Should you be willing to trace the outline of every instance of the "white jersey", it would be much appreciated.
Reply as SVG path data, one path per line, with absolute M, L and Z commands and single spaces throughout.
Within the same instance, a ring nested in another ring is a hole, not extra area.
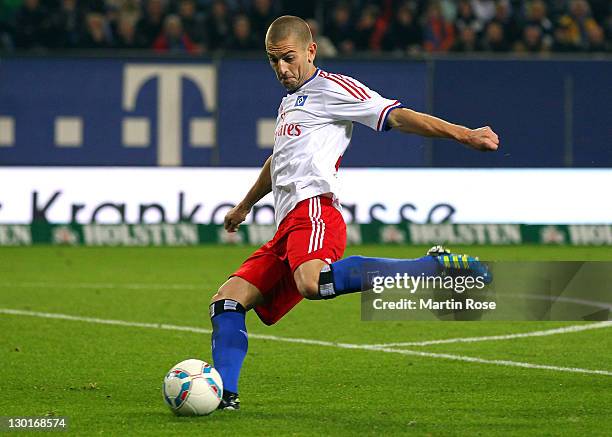
M 346 76 L 330 73 L 317 69 L 313 76 L 302 85 L 299 89 L 283 98 L 278 111 L 275 133 L 275 141 L 271 165 L 272 190 L 275 204 L 275 221 L 278 226 L 286 215 L 301 201 L 325 193 L 332 193 L 335 206 L 339 209 L 337 174 L 341 159 L 351 139 L 353 122 L 358 122 L 378 131 L 386 130 L 386 119 L 391 110 L 402 106 L 399 101 L 386 99 L 354 79 Z

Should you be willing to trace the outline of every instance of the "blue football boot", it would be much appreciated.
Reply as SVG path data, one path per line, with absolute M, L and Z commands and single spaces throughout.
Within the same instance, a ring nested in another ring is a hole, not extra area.
M 464 275 L 474 277 L 482 276 L 484 284 L 490 284 L 493 278 L 491 273 L 486 265 L 480 261 L 478 257 L 474 257 L 463 254 L 464 255 L 453 254 L 447 249 L 439 244 L 431 248 L 426 254 L 433 257 L 440 263 L 442 274 L 450 276 L 457 276 Z

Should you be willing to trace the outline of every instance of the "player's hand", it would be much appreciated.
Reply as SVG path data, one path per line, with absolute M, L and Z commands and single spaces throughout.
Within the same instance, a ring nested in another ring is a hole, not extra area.
M 226 215 L 224 219 L 224 227 L 227 232 L 235 232 L 238 230 L 239 226 L 246 218 L 251 209 L 247 209 L 239 205 L 237 205 L 229 211 Z
M 476 150 L 483 151 L 496 151 L 499 146 L 499 136 L 488 126 L 475 129 L 470 129 L 463 143 Z

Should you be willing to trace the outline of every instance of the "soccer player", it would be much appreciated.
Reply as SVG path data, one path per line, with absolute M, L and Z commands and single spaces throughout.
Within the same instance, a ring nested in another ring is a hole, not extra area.
M 329 299 L 343 294 L 364 291 L 372 286 L 362 279 L 367 271 L 375 271 L 384 276 L 393 276 L 397 273 L 413 275 L 437 275 L 452 267 L 462 269 L 469 273 L 482 273 L 484 267 L 475 258 L 453 255 L 439 248 L 418 259 L 390 259 L 353 256 L 341 260 L 346 242 L 346 227 L 340 211 L 336 175 L 342 157 L 351 139 L 353 122 L 358 122 L 378 131 L 394 130 L 431 137 L 450 138 L 479 151 L 495 151 L 499 146 L 498 136 L 488 127 L 471 129 L 402 107 L 399 101 L 385 98 L 353 78 L 319 69 L 314 64 L 317 48 L 306 22 L 296 16 L 281 16 L 270 25 L 265 38 L 265 45 L 270 64 L 280 82 L 288 92 L 279 106 L 275 132 L 275 143 L 272 156 L 267 159 L 257 180 L 240 203 L 226 214 L 224 224 L 226 231 L 235 232 L 255 204 L 269 192 L 273 192 L 277 230 L 273 239 L 254 252 L 220 288 L 211 300 L 210 313 L 213 327 L 212 352 L 215 367 L 222 376 L 225 391 L 219 409 L 239 409 L 238 378 L 248 345 L 244 313 L 253 308 L 264 324 L 270 325 L 276 322 L 303 299 Z

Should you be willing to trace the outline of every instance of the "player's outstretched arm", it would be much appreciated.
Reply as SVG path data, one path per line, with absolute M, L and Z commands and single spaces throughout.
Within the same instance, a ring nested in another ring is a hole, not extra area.
M 266 161 L 257 180 L 240 203 L 230 210 L 226 215 L 224 221 L 224 227 L 229 232 L 236 232 L 240 224 L 245 220 L 253 205 L 270 192 L 272 188 L 270 167 L 272 156 L 270 156 Z
M 433 137 L 453 139 L 472 148 L 482 151 L 494 151 L 498 149 L 499 145 L 499 139 L 497 134 L 488 126 L 475 129 L 470 129 L 466 127 L 450 123 L 439 118 L 412 110 L 405 108 L 399 108 L 394 110 L 389 114 L 388 123 L 390 127 L 405 133 L 411 133 L 429 137 Z

